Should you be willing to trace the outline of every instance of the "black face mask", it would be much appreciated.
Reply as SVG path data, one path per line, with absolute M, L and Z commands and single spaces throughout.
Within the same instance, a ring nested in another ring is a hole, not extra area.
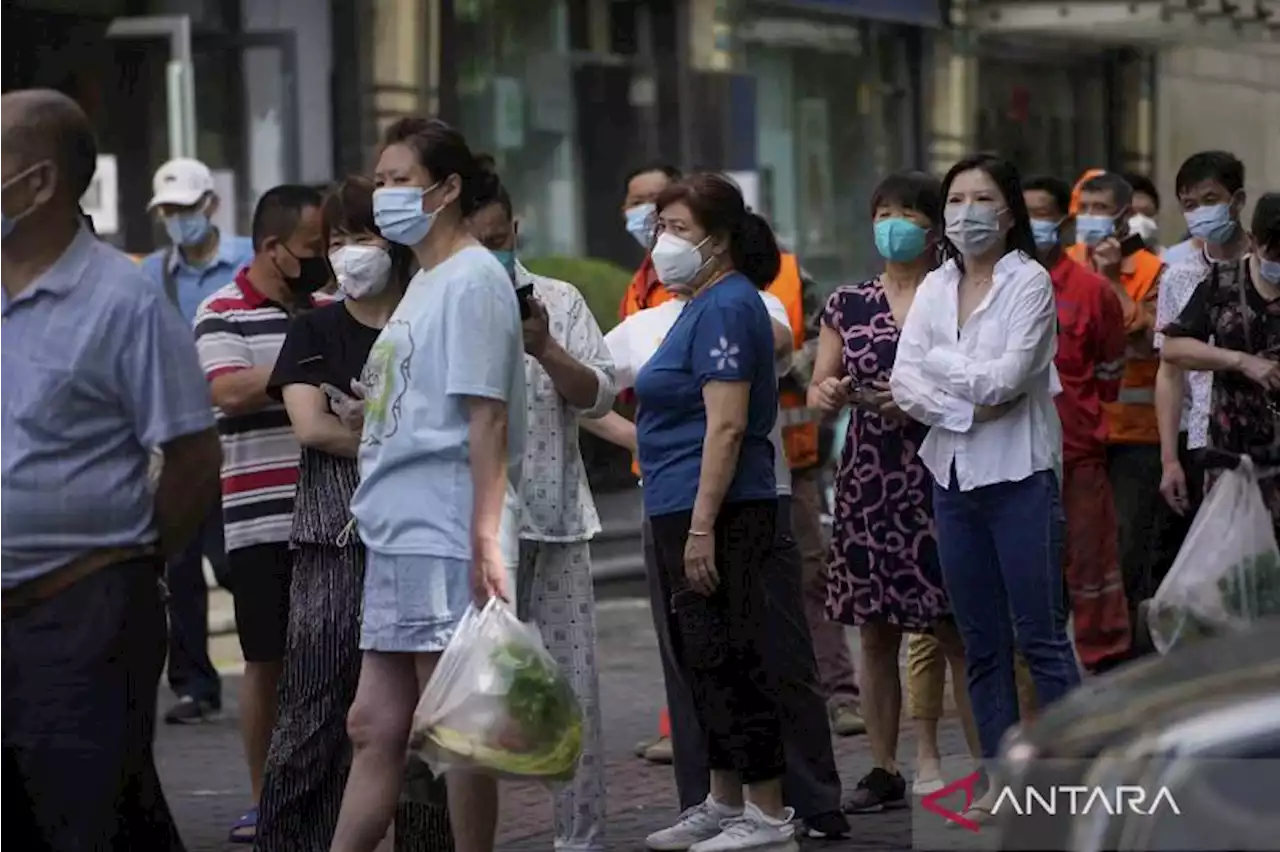
M 331 279 L 331 269 L 328 259 L 323 256 L 300 258 L 295 255 L 286 245 L 285 249 L 299 262 L 299 274 L 295 277 L 288 276 L 281 273 L 281 277 L 292 293 L 299 298 L 309 296 L 326 286 Z

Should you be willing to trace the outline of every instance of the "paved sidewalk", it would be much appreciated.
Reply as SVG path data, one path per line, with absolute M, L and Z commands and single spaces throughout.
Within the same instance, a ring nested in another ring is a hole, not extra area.
M 618 600 L 601 603 L 599 659 L 603 661 L 602 680 L 610 814 L 608 843 L 610 851 L 642 849 L 644 836 L 674 818 L 676 804 L 671 768 L 648 765 L 631 754 L 636 742 L 651 735 L 664 697 L 650 613 L 644 601 Z M 224 679 L 227 713 L 216 723 L 191 727 L 160 726 L 157 749 L 160 774 L 189 852 L 209 852 L 240 848 L 224 842 L 230 825 L 249 804 L 248 781 L 235 717 L 238 676 Z M 552 852 L 552 819 L 548 794 L 535 785 L 507 785 L 503 791 L 503 815 L 499 838 L 502 852 Z M 822 846 L 843 850 L 910 850 L 910 812 L 888 814 L 854 817 L 854 832 L 850 840 Z M 837 756 L 847 792 L 871 766 L 865 737 L 837 740 Z M 967 763 L 958 757 L 965 749 L 957 722 L 945 720 L 941 737 L 949 776 L 962 774 Z M 915 747 L 909 720 L 904 719 L 901 755 L 909 770 Z M 233 652 L 225 647 L 217 656 L 221 664 L 234 670 Z M 167 706 L 167 690 L 162 687 L 162 705 Z

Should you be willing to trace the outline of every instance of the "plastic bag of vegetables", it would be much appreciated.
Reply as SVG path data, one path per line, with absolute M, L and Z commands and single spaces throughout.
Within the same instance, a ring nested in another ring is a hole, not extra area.
M 1266 616 L 1280 616 L 1280 555 L 1271 516 L 1264 503 L 1253 463 L 1245 457 L 1236 468 L 1222 472 L 1197 514 L 1178 555 L 1151 602 L 1147 618 L 1153 642 L 1161 653 L 1195 639 L 1237 631 Z
M 566 676 L 546 649 L 536 626 L 521 622 L 507 605 L 494 598 L 482 610 L 472 606 L 462 619 L 424 691 L 415 712 L 410 743 L 437 775 L 456 768 L 478 769 L 504 777 L 561 781 L 574 776 L 582 750 L 583 725 L 581 707 Z

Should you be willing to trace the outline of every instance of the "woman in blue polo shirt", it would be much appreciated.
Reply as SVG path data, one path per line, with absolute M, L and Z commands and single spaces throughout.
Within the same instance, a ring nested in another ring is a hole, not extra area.
M 675 824 L 648 837 L 650 849 L 683 849 L 715 839 L 714 848 L 794 847 L 789 813 L 782 801 L 783 752 L 778 716 L 765 676 L 760 649 L 764 602 L 761 572 L 773 544 L 777 506 L 771 433 L 778 405 L 771 322 L 759 294 L 779 272 L 779 250 L 768 224 L 746 209 L 740 191 L 728 178 L 715 174 L 695 174 L 667 188 L 656 202 L 659 235 L 651 254 L 657 274 L 668 288 L 681 288 L 692 298 L 634 384 L 638 399 L 637 438 L 645 502 L 676 657 L 696 699 L 698 720 L 706 735 L 712 790 L 706 801 L 682 814 Z

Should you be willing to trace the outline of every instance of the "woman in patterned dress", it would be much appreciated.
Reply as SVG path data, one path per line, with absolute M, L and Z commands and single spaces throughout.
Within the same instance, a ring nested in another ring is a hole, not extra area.
M 824 311 L 808 404 L 832 415 L 851 405 L 851 416 L 836 480 L 827 604 L 830 618 L 859 628 L 864 658 L 863 708 L 873 755 L 873 770 L 861 780 L 844 809 L 851 813 L 875 812 L 906 806 L 906 785 L 896 763 L 902 696 L 898 661 L 903 632 L 933 632 L 956 673 L 963 672 L 963 648 L 949 611 L 938 562 L 931 508 L 932 481 L 917 452 L 929 428 L 906 417 L 894 403 L 888 385 L 900 333 L 918 286 L 934 265 L 936 236 L 941 217 L 941 191 L 937 179 L 919 172 L 902 172 L 886 178 L 874 192 L 871 204 L 877 249 L 886 262 L 884 273 L 866 282 L 836 289 Z M 956 690 L 957 706 L 968 716 L 963 688 Z

